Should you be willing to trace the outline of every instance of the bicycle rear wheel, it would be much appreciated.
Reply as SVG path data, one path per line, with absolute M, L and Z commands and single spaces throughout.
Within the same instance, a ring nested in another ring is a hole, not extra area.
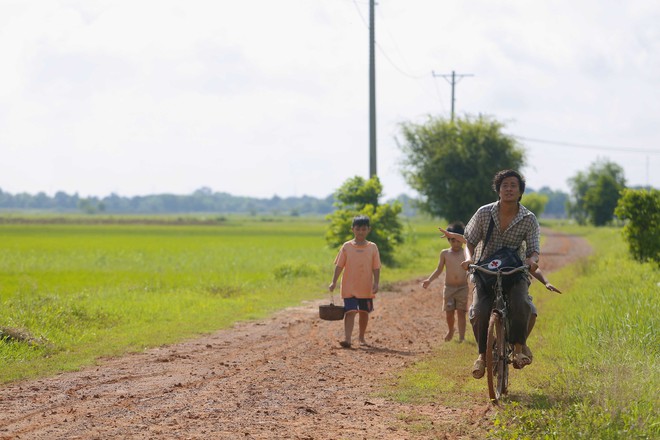
M 487 340 L 486 365 L 486 373 L 488 382 L 489 396 L 494 403 L 498 402 L 502 395 L 507 393 L 508 383 L 508 367 L 506 349 L 506 338 L 503 320 L 499 313 L 493 312 L 490 317 Z

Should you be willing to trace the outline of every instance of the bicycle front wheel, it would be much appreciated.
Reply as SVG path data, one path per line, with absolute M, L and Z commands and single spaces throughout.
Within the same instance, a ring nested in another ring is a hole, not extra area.
M 486 373 L 488 382 L 489 396 L 493 403 L 497 403 L 503 394 L 507 394 L 508 382 L 508 367 L 506 351 L 506 341 L 505 328 L 503 320 L 499 313 L 493 312 L 490 317 L 487 340 L 486 365 Z

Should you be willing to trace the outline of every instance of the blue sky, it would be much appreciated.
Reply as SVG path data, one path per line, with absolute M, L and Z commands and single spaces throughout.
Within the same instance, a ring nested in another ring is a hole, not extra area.
M 282 0 L 94 1 L 37 1 L 3 0 L 0 4 L 0 144 L 0 189 L 9 192 L 63 192 L 102 196 L 114 193 L 127 196 L 161 193 L 188 194 L 201 187 L 248 197 L 328 196 L 348 177 L 368 174 L 368 0 Z M 425 121 L 428 115 L 449 116 L 451 93 L 449 82 L 432 74 L 468 74 L 456 86 L 456 114 L 486 114 L 506 124 L 505 132 L 519 137 L 528 151 L 529 165 L 523 171 L 531 188 L 569 189 L 566 180 L 601 157 L 622 165 L 629 185 L 660 185 L 660 3 L 654 0 L 498 1 L 379 0 L 376 10 L 376 28 L 378 173 L 388 197 L 412 192 L 401 176 L 400 123 Z

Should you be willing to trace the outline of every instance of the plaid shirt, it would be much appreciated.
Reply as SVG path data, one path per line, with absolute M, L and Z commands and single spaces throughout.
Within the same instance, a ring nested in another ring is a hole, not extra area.
M 499 213 L 500 205 L 499 201 L 480 207 L 466 226 L 464 234 L 468 244 L 475 246 L 474 261 L 479 261 L 483 255 L 488 256 L 492 254 L 503 247 L 508 247 L 516 250 L 523 261 L 535 252 L 540 253 L 540 230 L 538 222 L 534 214 L 519 203 L 519 212 L 505 231 L 500 233 Z M 482 249 L 491 218 L 494 220 L 494 226 L 485 250 Z

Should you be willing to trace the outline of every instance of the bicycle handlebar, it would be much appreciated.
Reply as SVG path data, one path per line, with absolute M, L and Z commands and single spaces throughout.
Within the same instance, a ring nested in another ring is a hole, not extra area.
M 511 275 L 515 273 L 524 271 L 528 271 L 530 267 L 529 265 L 525 265 L 511 269 L 513 270 L 503 271 L 502 269 L 498 270 L 490 270 L 475 264 L 471 264 L 468 266 L 472 271 L 477 270 L 490 275 L 496 275 L 499 273 L 504 276 Z

